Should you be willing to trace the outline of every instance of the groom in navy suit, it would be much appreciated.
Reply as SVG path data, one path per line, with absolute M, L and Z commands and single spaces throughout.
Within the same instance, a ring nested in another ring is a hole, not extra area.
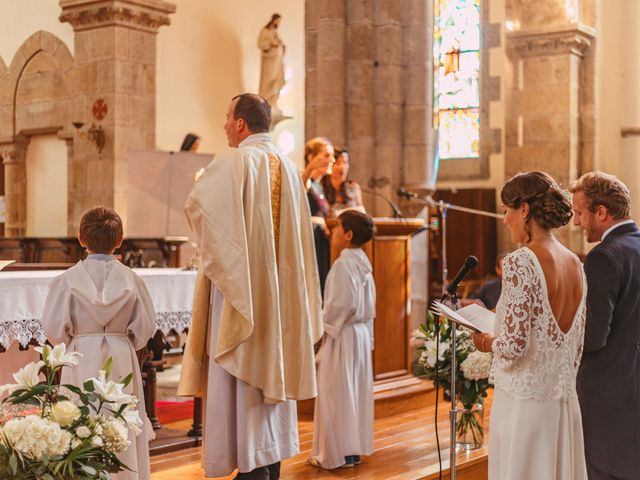
M 589 172 L 572 184 L 570 190 L 573 195 L 574 224 L 582 228 L 588 242 L 600 242 L 586 257 L 584 265 L 588 285 L 586 326 L 583 355 L 577 378 L 577 388 L 582 414 L 586 460 L 589 480 L 635 480 L 640 478 L 640 232 L 630 217 L 630 196 L 627 187 L 614 176 L 599 172 Z

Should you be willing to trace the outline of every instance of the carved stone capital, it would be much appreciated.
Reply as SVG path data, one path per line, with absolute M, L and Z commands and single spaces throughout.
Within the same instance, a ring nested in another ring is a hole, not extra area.
M 176 9 L 175 5 L 161 0 L 60 0 L 62 12 L 58 20 L 70 23 L 76 31 L 88 30 L 108 26 L 123 26 L 155 34 L 161 26 L 170 24 L 169 14 L 174 13 Z
M 573 54 L 582 57 L 592 44 L 592 40 L 597 36 L 594 28 L 581 24 L 570 24 L 570 25 L 545 29 L 532 29 L 509 32 L 507 36 L 507 49 L 510 55 L 517 58 Z
M 5 143 L 0 143 L 0 159 L 4 165 L 14 165 L 24 163 L 26 156 L 26 152 L 28 145 L 28 139 L 17 137 L 14 141 Z

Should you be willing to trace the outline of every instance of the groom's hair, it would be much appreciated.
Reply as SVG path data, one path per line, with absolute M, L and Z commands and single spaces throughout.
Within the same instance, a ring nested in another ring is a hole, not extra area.
M 571 184 L 569 191 L 572 193 L 583 192 L 587 200 L 587 207 L 590 212 L 594 213 L 597 207 L 601 205 L 605 207 L 610 215 L 616 220 L 627 219 L 630 215 L 631 200 L 629 190 L 625 184 L 613 175 L 598 171 L 587 173 Z
M 90 210 L 83 215 L 80 223 L 79 236 L 86 248 L 94 253 L 98 253 L 111 254 L 123 238 L 123 224 L 121 218 L 114 210 L 104 207 L 97 207 Z

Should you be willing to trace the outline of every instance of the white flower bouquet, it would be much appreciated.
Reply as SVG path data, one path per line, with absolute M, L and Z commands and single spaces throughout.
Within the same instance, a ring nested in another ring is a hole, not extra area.
M 458 438 L 472 438 L 471 443 L 477 446 L 482 444 L 484 433 L 481 420 L 475 414 L 481 410 L 490 385 L 488 379 L 490 373 L 492 358 L 492 354 L 479 352 L 475 347 L 471 336 L 466 329 L 458 329 L 456 344 L 456 395 L 464 410 L 459 412 L 456 427 Z M 419 329 L 413 332 L 413 341 L 417 345 L 421 355 L 415 367 L 415 373 L 436 380 L 436 325 L 433 315 L 428 311 L 427 323 L 420 325 Z M 446 393 L 451 391 L 451 366 L 452 354 L 450 346 L 451 332 L 451 322 L 440 322 L 439 326 L 440 342 L 438 354 L 438 380 Z
M 63 367 L 78 365 L 80 353 L 67 353 L 64 343 L 52 348 L 47 346 L 36 348 L 42 354 L 42 360 L 28 364 L 13 376 L 16 383 L 0 387 L 0 395 L 9 393 L 0 410 L 0 478 L 26 480 L 58 480 L 78 478 L 108 480 L 110 474 L 130 469 L 118 459 L 118 454 L 130 447 L 129 430 L 139 435 L 143 424 L 135 408 L 138 400 L 122 390 L 131 382 L 132 374 L 119 381 L 109 381 L 113 363 L 111 357 L 106 361 L 97 377 L 88 379 L 81 388 L 73 385 L 57 385 L 55 380 Z

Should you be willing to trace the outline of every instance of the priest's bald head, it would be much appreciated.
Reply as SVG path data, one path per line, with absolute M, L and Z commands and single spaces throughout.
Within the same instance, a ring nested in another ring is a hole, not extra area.
M 271 124 L 271 108 L 268 102 L 262 97 L 255 94 L 246 93 L 234 97 L 230 103 L 226 117 L 226 122 L 224 127 L 227 137 L 229 146 L 236 147 L 246 138 L 251 134 L 268 132 Z

